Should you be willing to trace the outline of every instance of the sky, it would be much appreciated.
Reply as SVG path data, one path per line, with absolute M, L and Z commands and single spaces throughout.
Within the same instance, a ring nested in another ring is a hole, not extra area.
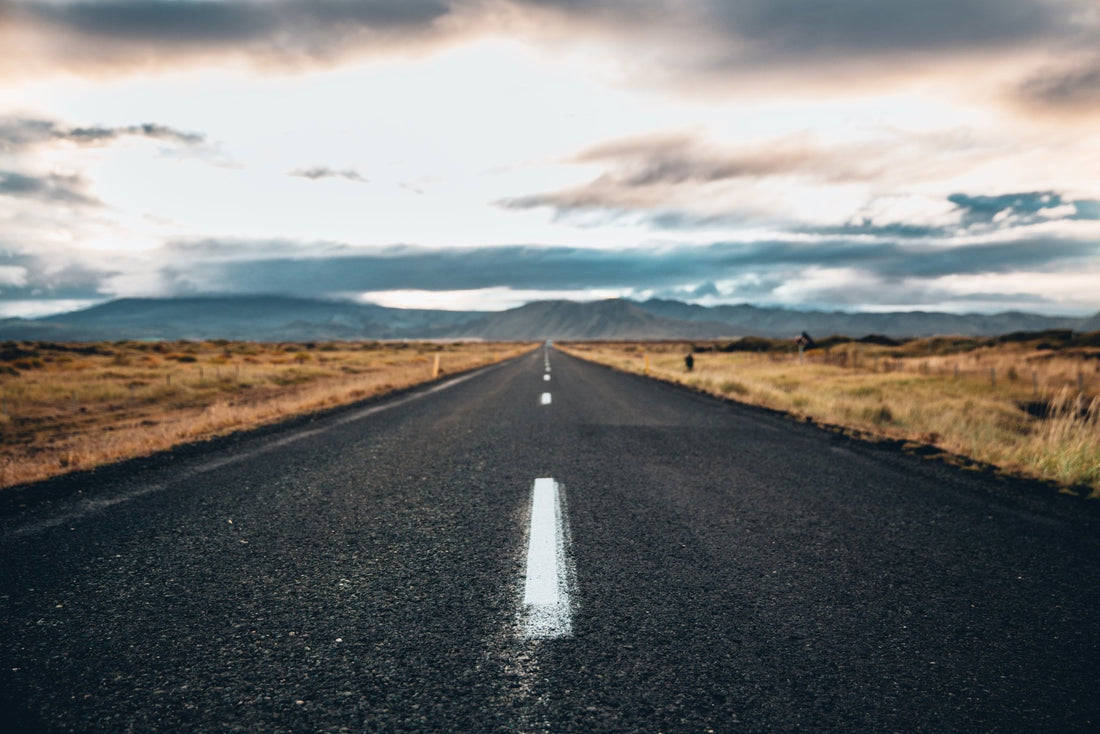
M 734 303 L 849 311 L 1032 312 L 1073 315 L 1100 311 L 1100 0 L 159 0 L 0 0 L 0 316 L 40 316 L 122 297 L 242 293 L 350 299 L 400 307 L 495 311 L 539 299 L 672 298 L 707 305 Z

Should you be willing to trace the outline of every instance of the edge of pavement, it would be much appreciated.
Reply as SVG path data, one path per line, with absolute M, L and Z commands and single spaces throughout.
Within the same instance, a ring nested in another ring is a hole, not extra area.
M 60 474 L 41 480 L 0 489 L 0 517 L 14 516 L 34 506 L 85 493 L 90 478 L 108 483 L 132 473 L 165 468 L 177 462 L 224 450 L 245 442 L 286 431 L 290 431 L 321 421 L 411 395 L 437 387 L 449 381 L 496 369 L 527 357 L 543 345 L 538 346 L 502 361 L 453 372 L 409 386 L 367 397 L 356 401 L 287 416 L 274 422 L 236 429 L 226 433 L 183 443 L 145 455 L 104 464 L 92 468 Z

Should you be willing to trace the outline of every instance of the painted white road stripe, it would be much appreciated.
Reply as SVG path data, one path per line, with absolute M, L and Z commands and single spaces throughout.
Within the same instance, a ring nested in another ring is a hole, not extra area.
M 549 373 L 545 374 L 544 375 L 544 381 L 550 381 L 551 378 Z
M 540 404 L 543 405 L 547 405 L 551 404 L 551 393 L 547 392 L 541 393 Z
M 567 536 L 557 482 L 551 478 L 539 478 L 534 481 L 523 605 L 522 636 L 531 639 L 550 639 L 572 636 L 572 614 L 568 576 L 568 551 L 566 545 Z

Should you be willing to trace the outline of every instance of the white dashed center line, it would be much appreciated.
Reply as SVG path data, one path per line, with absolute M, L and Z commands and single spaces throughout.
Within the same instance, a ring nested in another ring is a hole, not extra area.
M 540 404 L 543 405 L 547 405 L 551 404 L 551 393 L 547 392 L 541 393 Z
M 537 478 L 534 483 L 532 498 L 530 528 L 523 601 L 522 636 L 531 639 L 548 639 L 572 636 L 572 614 L 568 573 L 569 565 L 565 519 L 562 510 L 557 482 L 551 478 Z
M 544 375 L 544 381 L 550 381 L 551 378 L 549 373 L 545 374 Z

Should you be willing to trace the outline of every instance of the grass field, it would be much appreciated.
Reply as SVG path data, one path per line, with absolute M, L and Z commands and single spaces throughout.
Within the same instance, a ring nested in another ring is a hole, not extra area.
M 256 426 L 426 382 L 438 374 L 452 373 L 503 360 L 533 347 L 514 343 L 354 343 L 271 344 L 221 341 L 188 342 L 64 344 L 8 342 L 0 345 L 0 488 L 151 453 L 176 445 Z
M 796 416 L 839 427 L 859 436 L 912 442 L 908 448 L 954 460 L 964 456 L 1015 474 L 1053 481 L 1076 493 L 1100 499 L 1100 339 L 1059 333 L 1009 335 L 998 340 L 958 338 L 920 339 L 893 345 L 884 339 L 865 342 L 832 339 L 800 356 L 792 341 L 754 339 L 717 343 L 574 343 L 557 345 L 570 353 L 620 369 L 679 383 L 738 401 L 784 411 Z M 693 351 L 694 369 L 688 373 L 683 357 Z

